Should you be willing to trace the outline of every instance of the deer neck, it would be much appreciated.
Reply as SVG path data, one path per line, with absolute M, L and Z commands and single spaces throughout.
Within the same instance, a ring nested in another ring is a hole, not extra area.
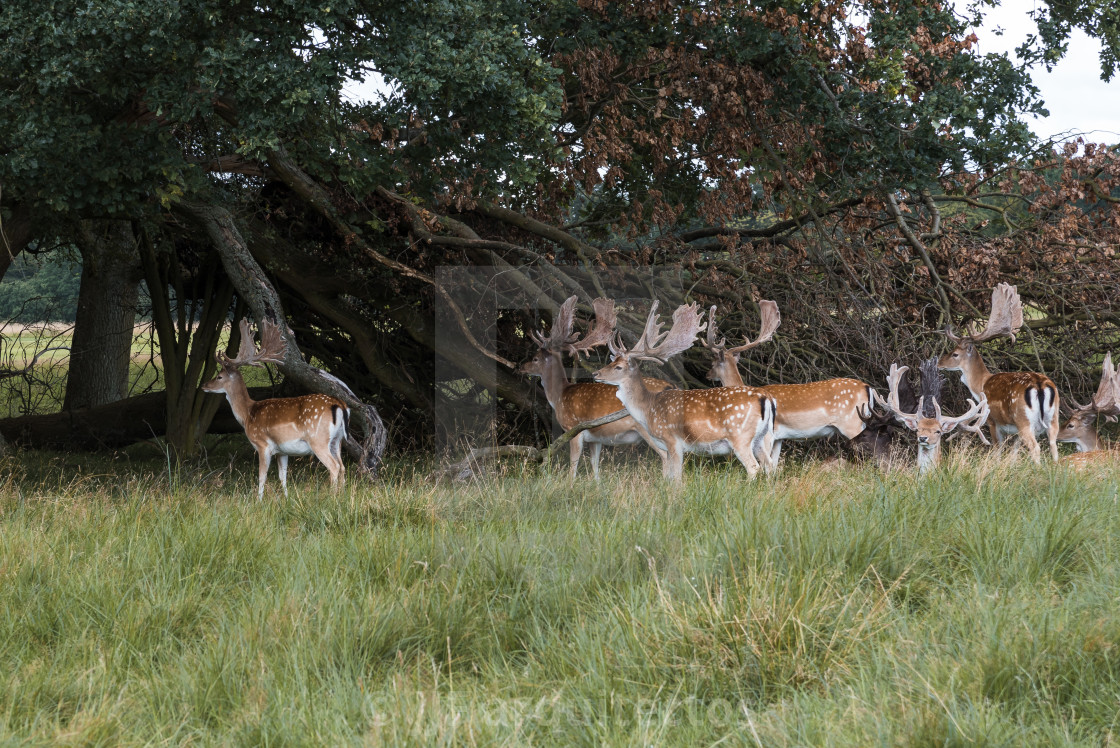
M 544 358 L 543 370 L 541 374 L 541 380 L 548 402 L 555 411 L 561 406 L 563 392 L 571 384 L 563 367 L 561 356 L 549 351 Z
M 714 370 L 720 382 L 721 386 L 727 387 L 736 386 L 743 386 L 744 382 L 733 357 L 729 356 L 724 356 L 715 365 Z
M 978 401 L 983 394 L 986 382 L 991 378 L 992 374 L 984 363 L 978 350 L 971 356 L 967 358 L 961 369 L 961 381 L 969 390 L 974 400 Z
M 650 392 L 645 385 L 643 377 L 639 368 L 633 368 L 619 386 L 616 395 L 629 412 L 644 428 L 648 424 L 648 410 L 653 404 L 655 393 Z
M 932 445 L 918 443 L 918 474 L 921 475 L 930 471 L 938 466 L 940 454 L 940 443 Z
M 244 428 L 249 419 L 251 408 L 255 401 L 250 396 L 243 379 L 239 375 L 231 379 L 225 390 L 225 394 L 235 417 L 239 424 Z

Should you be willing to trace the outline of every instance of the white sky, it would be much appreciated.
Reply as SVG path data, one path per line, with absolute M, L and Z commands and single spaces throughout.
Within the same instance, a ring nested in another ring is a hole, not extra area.
M 1043 137 L 1065 138 L 1083 133 L 1088 142 L 1120 143 L 1120 73 L 1107 84 L 1100 79 L 1099 42 L 1076 29 L 1071 37 L 1067 54 L 1049 74 L 1041 65 L 1033 71 L 1032 77 L 1050 114 L 1047 118 L 1028 118 L 1034 132 Z M 1028 14 L 1036 5 L 1035 0 L 1004 0 L 1000 7 L 987 10 L 983 26 L 977 30 L 979 52 L 1008 52 L 1014 60 L 1014 48 L 1022 43 L 1035 28 Z M 993 33 L 996 28 L 1004 29 L 1002 37 Z M 958 6 L 963 4 L 962 0 L 957 0 Z

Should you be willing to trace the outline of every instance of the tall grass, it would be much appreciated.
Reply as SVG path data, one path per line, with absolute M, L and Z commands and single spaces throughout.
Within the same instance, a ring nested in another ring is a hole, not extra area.
M 27 465 L 4 462 L 0 508 L 0 740 L 48 744 L 621 744 L 846 745 L 1109 744 L 1120 720 L 1120 530 L 1116 484 L 1011 459 L 955 459 L 931 476 L 787 465 L 777 480 L 751 483 L 736 465 L 695 460 L 682 490 L 663 485 L 653 465 L 606 468 L 602 484 L 518 473 L 463 486 L 433 485 L 399 464 L 380 486 L 351 481 L 343 495 L 329 494 L 325 472 L 306 461 L 291 475 L 292 495 L 255 501 L 250 458 L 223 469 L 169 477 L 156 463 L 100 466 L 61 457 Z

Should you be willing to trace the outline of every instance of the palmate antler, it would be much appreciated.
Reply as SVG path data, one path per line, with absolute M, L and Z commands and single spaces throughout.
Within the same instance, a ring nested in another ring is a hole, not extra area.
M 563 351 L 564 347 L 574 340 L 572 331 L 574 323 L 574 316 L 577 297 L 574 295 L 565 300 L 557 312 L 547 337 L 534 330 L 530 333 L 540 348 L 558 353 Z
M 660 331 L 660 321 L 657 313 L 658 301 L 652 303 L 642 335 L 634 346 L 628 350 L 624 348 L 619 337 L 608 345 L 614 356 L 627 355 L 635 359 L 652 360 L 664 363 L 671 357 L 689 349 L 693 344 L 697 336 L 704 328 L 698 304 L 682 305 L 674 312 L 672 328 L 663 335 Z
M 728 342 L 723 338 L 717 338 L 718 334 L 716 327 L 715 317 L 716 305 L 710 307 L 706 339 L 701 341 L 702 345 L 715 353 L 727 352 L 733 354 L 737 354 L 771 340 L 775 331 L 779 327 L 781 320 L 777 304 L 771 300 L 763 300 L 759 302 L 760 312 L 760 333 L 753 342 L 748 338 L 745 344 L 730 348 L 726 347 Z
M 217 359 L 222 368 L 237 368 L 248 365 L 261 366 L 265 363 L 283 363 L 286 348 L 278 327 L 275 322 L 266 319 L 260 326 L 261 345 L 258 349 L 254 342 L 250 323 L 246 318 L 239 322 L 241 334 L 239 349 L 234 358 L 230 358 L 223 352 L 217 352 Z
M 1111 353 L 1108 352 L 1102 364 L 1102 372 L 1101 379 L 1096 392 L 1088 405 L 1080 405 L 1070 397 L 1064 398 L 1070 402 L 1074 410 L 1081 411 L 1094 411 L 1105 416 L 1107 420 L 1114 421 L 1120 414 L 1120 379 L 1111 359 Z
M 568 344 L 567 349 L 570 354 L 580 356 L 597 347 L 609 344 L 617 323 L 617 315 L 613 300 L 600 297 L 595 299 L 592 303 L 595 319 L 582 339 L 576 339 Z
M 987 324 L 983 330 L 978 330 L 975 323 L 970 326 L 966 335 L 960 336 L 955 334 L 950 326 L 946 326 L 946 335 L 957 345 L 966 340 L 973 343 L 979 343 L 1006 336 L 1014 342 L 1018 331 L 1024 323 L 1022 304 L 1016 287 L 1002 282 L 993 290 L 990 315 Z

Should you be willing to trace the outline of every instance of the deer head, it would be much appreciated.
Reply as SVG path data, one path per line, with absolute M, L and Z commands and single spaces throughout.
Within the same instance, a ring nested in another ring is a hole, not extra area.
M 1072 403 L 1069 419 L 1057 436 L 1058 442 L 1071 442 L 1076 444 L 1079 452 L 1095 451 L 1101 449 L 1096 427 L 1097 415 L 1105 416 L 1106 421 L 1115 422 L 1120 414 L 1120 381 L 1111 359 L 1111 353 L 1107 353 L 1103 363 L 1101 379 L 1096 392 L 1087 405 L 1080 405 L 1068 397 L 1062 400 L 1063 407 L 1067 401 Z
M 650 360 L 662 363 L 691 347 L 698 333 L 703 330 L 702 317 L 697 304 L 682 305 L 674 312 L 672 328 L 666 333 L 659 332 L 661 324 L 657 312 L 658 303 L 655 299 L 652 305 L 642 335 L 632 348 L 626 350 L 619 336 L 607 343 L 613 359 L 611 363 L 595 372 L 594 379 L 619 386 L 631 372 L 637 372 L 641 361 Z
M 977 344 L 1001 337 L 1008 337 L 1014 342 L 1017 333 L 1023 324 L 1023 313 L 1022 304 L 1016 287 L 1002 282 L 993 291 L 989 319 L 984 329 L 980 330 L 974 323 L 963 336 L 955 334 L 951 326 L 946 326 L 945 335 L 956 345 L 952 352 L 941 357 L 938 361 L 938 367 L 942 369 L 964 371 L 979 355 L 976 348 Z
M 989 410 L 986 398 L 982 397 L 979 403 L 969 400 L 970 408 L 965 414 L 954 418 L 942 415 L 939 402 L 941 379 L 937 369 L 937 359 L 931 358 L 922 364 L 923 393 L 914 412 L 904 411 L 899 404 L 899 382 L 909 367 L 892 364 L 888 377 L 889 393 L 888 406 L 900 423 L 916 433 L 919 450 L 918 457 L 919 473 L 924 473 L 938 464 L 942 437 L 958 428 L 978 434 L 984 443 L 988 443 L 980 429 L 988 418 Z M 931 412 L 927 415 L 927 408 L 932 405 Z
M 230 385 L 241 380 L 239 369 L 243 366 L 262 366 L 266 363 L 283 363 L 286 348 L 279 329 L 275 322 L 267 319 L 259 325 L 261 342 L 258 348 L 254 342 L 249 320 L 243 319 L 239 322 L 240 330 L 240 343 L 238 353 L 232 359 L 220 350 L 215 356 L 220 368 L 214 379 L 202 385 L 203 390 L 209 392 L 225 392 Z
M 715 319 L 716 306 L 712 306 L 709 313 L 706 338 L 701 340 L 702 345 L 710 352 L 713 364 L 707 375 L 709 379 L 721 382 L 726 385 L 742 383 L 737 368 L 741 353 L 760 344 L 771 340 L 781 321 L 777 303 L 770 300 L 759 301 L 760 314 L 760 332 L 754 341 L 747 339 L 744 344 L 728 348 L 725 339 L 718 335 Z

